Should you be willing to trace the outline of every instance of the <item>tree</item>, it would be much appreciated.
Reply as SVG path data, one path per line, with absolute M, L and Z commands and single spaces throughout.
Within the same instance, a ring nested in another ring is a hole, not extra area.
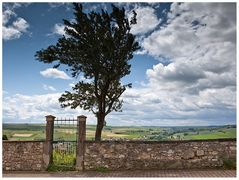
M 73 92 L 66 91 L 59 99 L 62 107 L 69 107 L 74 109 L 78 107 L 88 110 L 94 113 L 97 119 L 97 125 L 95 135 L 95 140 L 100 141 L 101 139 L 101 135 L 105 122 L 105 118 L 111 111 L 121 111 L 123 101 L 120 97 L 127 87 L 131 87 L 131 84 L 127 84 L 123 85 L 120 80 L 123 77 L 129 74 L 131 66 L 128 62 L 133 58 L 133 52 L 139 49 L 140 47 L 133 34 L 130 33 L 131 25 L 136 23 L 136 14 L 133 10 L 133 15 L 129 22 L 124 9 L 112 5 L 112 12 L 108 13 L 102 9 L 101 12 L 91 12 L 87 14 L 83 12 L 82 4 L 73 3 L 75 20 L 71 22 L 63 19 L 65 27 L 65 35 L 59 39 L 56 45 L 50 45 L 48 48 L 37 51 L 35 56 L 37 60 L 46 63 L 57 63 L 52 67 L 57 68 L 62 64 L 63 64 L 68 66 L 72 76 L 77 79 L 82 74 L 87 81 L 80 81 L 72 88 Z

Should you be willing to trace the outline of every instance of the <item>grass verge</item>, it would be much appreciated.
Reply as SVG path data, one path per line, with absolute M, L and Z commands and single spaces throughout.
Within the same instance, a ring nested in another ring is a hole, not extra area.
M 95 170 L 95 171 L 100 172 L 106 173 L 111 171 L 108 169 L 108 168 L 100 166 L 101 167 L 97 167 Z
M 75 167 L 73 166 L 60 165 L 50 164 L 47 169 L 48 172 L 58 172 L 61 171 L 59 172 L 66 171 L 75 171 Z

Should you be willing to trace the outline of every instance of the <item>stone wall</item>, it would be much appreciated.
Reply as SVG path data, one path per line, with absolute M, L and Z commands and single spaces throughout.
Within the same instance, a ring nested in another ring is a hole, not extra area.
M 43 146 L 44 142 L 36 141 L 3 141 L 2 151 L 3 155 L 2 153 L 3 170 L 44 170 L 43 155 Z
M 104 141 L 100 142 L 90 141 L 86 141 L 85 143 L 84 166 L 86 170 L 92 169 L 96 169 L 100 167 L 105 167 L 112 170 L 119 169 L 178 169 L 201 168 L 214 168 L 223 166 L 223 161 L 229 159 L 236 160 L 236 139 L 222 139 L 220 140 L 205 140 L 183 141 L 166 141 L 162 142 L 142 141 Z M 38 141 L 3 141 L 3 154 L 2 158 L 3 166 L 3 170 L 45 170 L 43 158 L 43 148 L 44 142 Z
M 105 141 L 99 142 L 87 141 L 85 145 L 86 149 L 85 150 L 84 165 L 87 170 L 91 169 L 95 169 L 99 167 L 105 167 L 112 170 L 117 169 L 178 169 L 201 168 L 212 168 L 219 167 L 223 166 L 223 161 L 226 159 L 236 159 L 236 139 L 222 139 L 220 140 L 205 140 L 183 141 L 174 141 L 156 142 L 134 141 L 136 142 L 128 141 Z

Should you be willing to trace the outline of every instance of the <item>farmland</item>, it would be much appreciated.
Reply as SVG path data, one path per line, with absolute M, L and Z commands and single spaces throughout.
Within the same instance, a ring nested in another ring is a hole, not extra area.
M 158 127 L 154 126 L 150 127 L 149 126 L 141 127 L 120 127 L 108 126 L 104 127 L 102 134 L 102 140 L 146 140 L 150 141 L 171 140 L 183 140 L 206 139 L 231 138 L 236 138 L 236 125 L 228 125 L 226 126 L 212 126 L 204 127 L 200 126 L 196 127 Z M 6 135 L 9 140 L 45 140 L 45 124 L 3 124 L 3 134 Z M 71 126 L 56 126 L 54 134 L 54 140 L 74 140 L 76 136 L 76 128 Z M 87 125 L 86 134 L 87 140 L 94 140 L 94 135 L 96 126 L 92 125 Z

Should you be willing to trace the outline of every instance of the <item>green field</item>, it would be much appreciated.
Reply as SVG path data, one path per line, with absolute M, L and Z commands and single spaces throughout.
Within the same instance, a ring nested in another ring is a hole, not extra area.
M 232 138 L 236 138 L 236 125 L 229 125 L 227 126 L 220 126 L 198 127 L 157 127 L 153 126 L 151 127 L 118 127 L 108 126 L 104 127 L 102 134 L 102 140 L 146 140 L 150 141 L 171 140 L 182 140 L 205 139 Z M 9 140 L 45 140 L 45 124 L 3 124 L 3 134 L 6 135 Z M 75 140 L 76 136 L 76 128 L 71 126 L 64 126 L 56 125 L 54 129 L 54 140 Z M 96 126 L 92 125 L 87 125 L 86 134 L 87 140 L 94 140 L 94 135 Z
M 201 134 L 194 135 L 190 135 L 185 138 L 186 139 L 209 139 L 224 138 L 233 138 L 231 137 L 235 138 L 236 136 L 236 128 L 232 128 L 230 129 L 224 129 L 220 131 L 215 131 L 211 132 L 203 131 L 199 133 Z

